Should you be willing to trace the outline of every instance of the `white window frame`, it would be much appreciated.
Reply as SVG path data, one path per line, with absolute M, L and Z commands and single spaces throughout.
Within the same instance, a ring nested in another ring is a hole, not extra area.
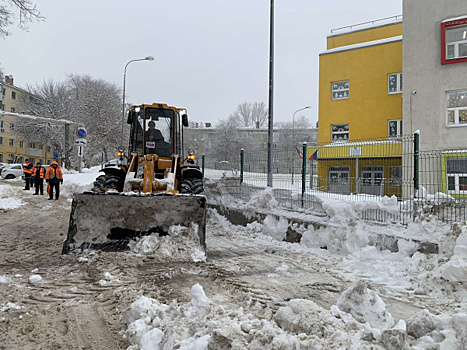
M 9 141 L 9 145 L 10 147 L 14 147 L 14 145 L 15 141 L 14 143 L 15 140 L 10 138 Z
M 388 138 L 394 139 L 397 138 L 401 138 L 402 136 L 402 119 L 395 119 L 391 120 L 388 120 Z M 397 124 L 396 128 L 397 134 L 395 135 L 390 135 L 390 123 L 392 122 L 397 122 Z
M 24 141 L 20 141 L 19 143 L 19 147 L 22 148 L 24 148 Z
M 349 123 L 345 123 L 347 124 L 332 124 L 331 127 L 331 142 L 335 143 L 344 142 L 348 142 L 350 137 L 350 130 Z M 333 127 L 336 126 L 345 126 L 343 125 L 347 125 L 347 131 L 333 131 Z M 345 135 L 343 134 L 347 134 L 347 139 L 345 140 L 334 140 L 333 137 L 335 135 Z
M 449 173 L 447 175 L 447 189 L 448 194 L 454 194 L 463 195 L 467 195 L 467 190 L 460 190 L 460 186 L 459 179 L 461 177 L 467 177 L 467 174 Z M 455 190 L 449 190 L 449 178 L 452 178 L 452 176 L 455 180 Z
M 16 91 L 12 91 L 11 97 L 14 101 L 15 99 L 16 101 L 17 93 Z
M 446 54 L 446 60 L 450 60 L 462 58 L 467 58 L 467 56 L 459 56 L 459 45 L 462 44 L 466 44 L 467 46 L 467 35 L 465 39 L 465 40 L 458 41 L 454 42 L 450 42 L 448 43 L 446 39 L 446 48 L 445 46 Z M 452 29 L 465 28 L 465 32 L 467 33 L 467 25 L 461 25 L 463 26 L 456 27 L 452 27 L 446 28 L 444 35 L 446 35 L 449 30 Z M 450 46 L 454 46 L 454 57 L 448 57 L 448 47 Z
M 402 73 L 390 73 L 392 74 L 388 74 L 387 82 L 388 94 L 398 94 L 402 93 Z M 397 88 L 396 91 L 390 91 L 389 81 L 391 76 L 396 76 L 396 84 Z
M 15 127 L 15 124 L 11 123 L 10 126 L 10 131 L 14 131 Z
M 467 106 L 465 107 L 456 107 L 450 108 L 446 106 L 446 123 L 447 127 L 467 127 L 467 123 L 460 124 L 459 121 L 459 111 L 463 110 L 467 110 Z M 448 98 L 447 95 L 450 93 L 463 92 L 467 93 L 467 90 L 459 90 L 457 91 L 447 91 L 446 94 L 446 103 L 448 102 Z M 454 112 L 454 123 L 450 123 L 450 119 L 449 116 L 450 112 Z
M 0 132 L 3 132 L 1 133 L 5 132 L 4 125 L 4 121 L 2 121 L 4 120 L 0 121 Z
M 331 82 L 331 94 L 332 100 L 340 100 L 349 99 L 350 95 L 350 85 L 349 80 L 344 80 L 346 81 L 341 81 Z M 342 89 L 338 89 L 334 90 L 334 84 L 338 84 L 336 83 L 347 83 L 349 87 L 347 88 Z M 347 91 L 347 96 L 343 97 L 334 97 L 334 93 L 339 92 L 344 92 Z

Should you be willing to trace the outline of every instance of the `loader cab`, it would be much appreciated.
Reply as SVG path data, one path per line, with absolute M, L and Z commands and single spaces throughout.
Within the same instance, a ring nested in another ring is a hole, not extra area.
M 173 154 L 179 154 L 180 150 L 180 117 L 179 112 L 176 108 L 168 106 L 164 104 L 155 104 L 151 105 L 145 105 L 132 107 L 128 116 L 128 124 L 131 124 L 130 145 L 130 153 L 136 152 L 141 155 L 152 154 L 156 154 L 161 157 L 169 157 Z

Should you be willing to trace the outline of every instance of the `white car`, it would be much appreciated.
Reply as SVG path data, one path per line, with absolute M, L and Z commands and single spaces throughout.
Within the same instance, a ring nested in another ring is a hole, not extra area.
M 18 177 L 21 178 L 23 174 L 23 165 L 21 164 L 7 164 L 1 171 L 0 176 L 4 179 L 13 179 Z

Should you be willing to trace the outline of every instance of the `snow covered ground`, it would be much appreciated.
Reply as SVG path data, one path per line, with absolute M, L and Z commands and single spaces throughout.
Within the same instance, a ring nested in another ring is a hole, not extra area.
M 20 182 L 0 181 L 0 294 L 4 296 L 0 305 L 0 343 L 11 349 L 55 348 L 60 339 L 67 349 L 91 348 L 96 349 L 223 349 L 462 349 L 467 348 L 467 226 L 463 223 L 452 228 L 431 217 L 408 226 L 375 227 L 358 220 L 358 208 L 347 203 L 329 201 L 324 207 L 328 216 L 325 229 L 304 231 L 301 245 L 282 242 L 287 227 L 282 220 L 251 224 L 246 227 L 234 226 L 212 210 L 207 229 L 208 261 L 164 264 L 156 261 L 147 250 L 151 242 L 140 242 L 139 253 L 100 253 L 81 256 L 59 256 L 62 234 L 66 234 L 70 202 L 63 198 L 54 206 L 22 189 Z M 369 235 L 373 230 L 408 238 L 429 238 L 439 243 L 439 254 L 420 254 L 416 242 L 400 239 L 398 252 L 382 251 L 369 244 Z M 98 172 L 64 175 L 63 197 L 89 189 Z M 282 213 L 271 191 L 264 191 L 247 204 L 251 209 L 260 208 Z

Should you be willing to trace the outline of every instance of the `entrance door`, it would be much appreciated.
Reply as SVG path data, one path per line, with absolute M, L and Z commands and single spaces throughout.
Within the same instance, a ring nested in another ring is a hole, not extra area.
M 349 169 L 349 167 L 329 167 L 329 192 L 336 193 L 345 194 L 349 194 L 350 192 Z
M 375 166 L 371 167 L 361 167 L 361 182 L 360 193 L 375 195 L 382 196 L 384 193 L 384 167 L 380 166 Z

